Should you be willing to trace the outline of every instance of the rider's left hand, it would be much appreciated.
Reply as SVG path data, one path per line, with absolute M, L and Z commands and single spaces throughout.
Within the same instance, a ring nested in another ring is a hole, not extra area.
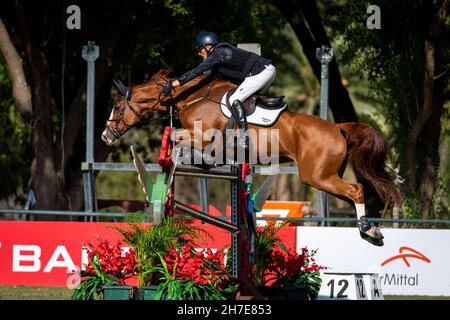
M 171 92 L 173 88 L 172 81 L 170 78 L 169 80 L 165 86 L 164 86 L 163 90 L 163 94 L 164 96 L 168 96 Z

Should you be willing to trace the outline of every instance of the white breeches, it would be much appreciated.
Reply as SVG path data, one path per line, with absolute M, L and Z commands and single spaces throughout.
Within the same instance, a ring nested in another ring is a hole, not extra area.
M 242 102 L 255 93 L 261 94 L 265 92 L 275 79 L 276 73 L 275 67 L 271 64 L 265 66 L 265 69 L 258 74 L 252 76 L 246 77 L 229 99 L 231 105 L 237 98 Z

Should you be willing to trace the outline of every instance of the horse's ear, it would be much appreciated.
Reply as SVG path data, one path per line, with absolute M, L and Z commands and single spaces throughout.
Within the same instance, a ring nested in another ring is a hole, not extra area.
M 170 67 L 169 69 L 166 69 L 165 72 L 165 76 L 168 77 L 170 76 L 173 71 Z
M 113 81 L 115 85 L 123 96 L 125 96 L 127 92 L 127 89 L 125 85 L 119 80 L 120 81 L 114 80 Z
M 161 69 L 158 71 L 158 75 L 162 77 L 168 78 L 170 74 L 172 71 L 169 69 Z

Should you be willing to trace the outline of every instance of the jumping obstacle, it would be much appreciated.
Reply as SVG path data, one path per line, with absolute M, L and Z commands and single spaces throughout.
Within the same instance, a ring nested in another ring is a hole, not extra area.
M 180 149 L 174 147 L 174 143 L 172 138 L 175 128 L 167 126 L 164 131 L 161 144 L 161 150 L 157 161 L 163 172 L 158 174 L 155 183 L 147 174 L 143 164 L 139 157 L 131 146 L 131 150 L 140 181 L 143 186 L 148 201 L 152 204 L 153 218 L 153 223 L 160 223 L 164 215 L 171 216 L 178 213 L 187 214 L 202 221 L 223 229 L 231 233 L 231 275 L 240 280 L 240 296 L 259 295 L 252 284 L 253 260 L 253 246 L 256 229 L 256 222 L 253 214 L 254 212 L 252 193 L 252 168 L 247 164 L 231 164 L 229 172 L 207 170 L 196 168 L 177 167 Z M 217 179 L 229 181 L 231 185 L 231 223 L 210 215 L 206 212 L 192 208 L 175 199 L 175 177 L 185 177 L 205 179 Z

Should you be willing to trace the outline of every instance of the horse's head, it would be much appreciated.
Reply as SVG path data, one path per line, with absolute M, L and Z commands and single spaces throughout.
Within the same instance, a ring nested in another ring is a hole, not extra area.
M 166 110 L 166 106 L 160 104 L 171 97 L 163 97 L 162 90 L 168 80 L 166 71 L 160 71 L 152 77 L 152 79 L 147 83 L 139 86 L 127 87 L 121 82 L 114 81 L 118 91 L 115 98 L 115 102 L 109 118 L 106 123 L 106 126 L 101 137 L 104 142 L 110 146 L 118 144 L 121 136 L 141 120 L 147 111 L 152 110 Z

